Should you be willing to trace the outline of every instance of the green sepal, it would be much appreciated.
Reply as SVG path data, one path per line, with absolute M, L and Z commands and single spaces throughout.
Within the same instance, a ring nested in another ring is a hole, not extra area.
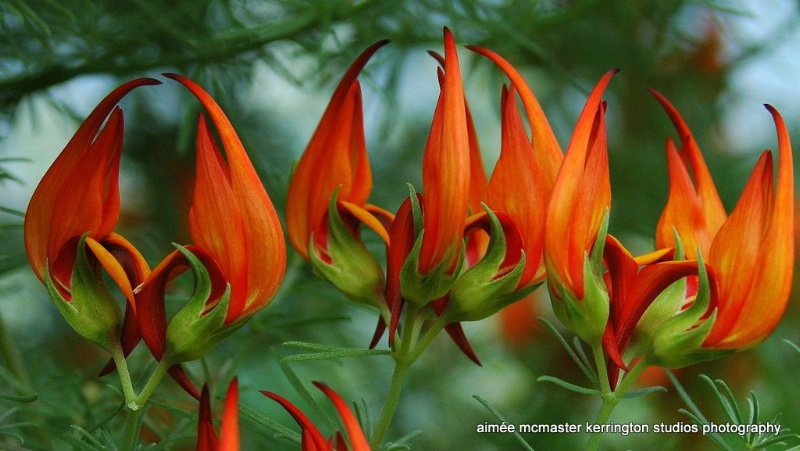
M 518 290 L 516 289 L 525 267 L 526 259 L 523 251 L 519 262 L 513 269 L 497 279 L 496 277 L 506 254 L 506 238 L 500 221 L 492 211 L 484 203 L 483 207 L 490 220 L 490 241 L 485 255 L 476 265 L 468 269 L 459 276 L 451 290 L 445 314 L 449 322 L 472 321 L 481 320 L 493 315 L 506 306 L 523 298 L 538 288 L 539 284 Z
M 551 290 L 559 290 L 552 301 L 552 305 L 555 315 L 563 324 L 591 346 L 600 346 L 609 316 L 609 298 L 606 287 L 601 275 L 596 275 L 593 269 L 594 265 L 589 256 L 585 252 L 584 257 L 584 299 L 578 299 L 563 286 L 550 286 Z
M 361 240 L 355 238 L 343 221 L 337 207 L 338 187 L 331 197 L 328 212 L 328 250 L 332 263 L 328 264 L 317 255 L 313 233 L 309 240 L 309 258 L 314 272 L 331 283 L 348 298 L 356 302 L 376 306 L 383 302 L 383 293 L 385 281 L 383 269 L 366 247 Z
M 603 261 L 603 257 L 609 222 L 609 209 L 605 208 L 604 215 L 597 236 L 592 248 L 590 256 L 591 256 L 592 270 L 598 277 L 602 278 L 602 274 L 604 273 Z
M 656 297 L 639 320 L 631 337 L 624 356 L 636 356 L 645 353 L 651 346 L 654 334 L 663 323 L 679 313 L 684 302 L 686 289 L 686 278 L 681 278 L 669 286 Z M 685 255 L 682 242 L 677 230 L 673 229 L 676 245 L 675 250 L 674 261 L 683 260 Z M 625 357 L 623 361 L 629 361 Z
M 456 267 L 450 274 L 446 265 L 440 265 L 427 274 L 419 274 L 419 258 L 424 232 L 423 228 L 422 211 L 413 186 L 409 184 L 409 197 L 411 204 L 416 240 L 412 249 L 401 269 L 400 276 L 402 297 L 419 308 L 444 296 L 451 290 L 457 279 L 464 261 L 460 257 Z
M 553 295 L 552 307 L 557 318 L 584 341 L 593 347 L 600 346 L 609 316 L 609 298 L 603 275 L 602 257 L 604 250 L 609 218 L 608 210 L 606 209 L 602 223 L 590 254 L 584 252 L 583 278 L 584 284 L 583 299 L 579 299 L 567 290 L 565 286 L 554 284 L 551 278 L 549 289 Z
M 225 338 L 243 325 L 246 321 L 236 321 L 230 324 L 225 324 L 230 298 L 230 284 L 215 306 L 208 311 L 206 305 L 212 290 L 210 277 L 208 271 L 198 258 L 187 249 L 179 245 L 173 245 L 185 256 L 195 276 L 195 290 L 186 305 L 177 312 L 170 321 L 167 330 L 167 345 L 164 359 L 173 364 L 195 360 L 201 358 Z
M 458 278 L 463 262 L 460 258 L 454 271 L 448 274 L 446 265 L 440 265 L 427 274 L 422 274 L 418 271 L 420 250 L 422 245 L 423 231 L 418 236 L 413 248 L 400 271 L 401 289 L 402 296 L 409 302 L 419 307 L 423 306 L 446 295 L 452 288 Z
M 698 322 L 706 312 L 710 303 L 710 286 L 707 272 L 702 256 L 698 251 L 698 292 L 693 303 L 689 308 L 665 321 L 654 333 L 651 348 L 647 356 L 648 361 L 651 365 L 669 368 L 679 368 L 703 361 L 718 359 L 733 352 L 733 350 L 721 350 L 702 347 L 703 343 L 713 327 L 717 314 L 716 310 L 698 326 Z
M 70 289 L 72 298 L 68 301 L 62 297 L 51 278 L 49 270 L 49 262 L 45 263 L 45 282 L 52 300 L 65 319 L 78 334 L 109 352 L 118 347 L 122 325 L 122 315 L 116 300 L 103 281 L 101 272 L 95 273 L 92 269 L 87 259 L 85 242 L 90 233 L 85 233 L 78 243 L 76 258 L 73 266 Z

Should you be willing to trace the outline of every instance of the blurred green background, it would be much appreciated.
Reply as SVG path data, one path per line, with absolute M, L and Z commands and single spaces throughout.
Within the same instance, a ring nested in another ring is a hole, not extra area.
M 77 445 L 78 425 L 103 444 L 118 434 L 119 418 L 108 420 L 121 405 L 115 376 L 95 377 L 108 357 L 81 340 L 63 320 L 28 267 L 22 240 L 22 214 L 39 179 L 86 115 L 115 86 L 134 77 L 179 71 L 208 89 L 231 118 L 279 213 L 283 213 L 290 169 L 306 145 L 339 78 L 356 55 L 374 41 L 387 38 L 393 43 L 377 53 L 362 75 L 367 137 L 375 184 L 370 202 L 394 211 L 407 193 L 406 182 L 420 187 L 422 151 L 438 93 L 435 61 L 424 51 L 441 49 L 442 26 L 449 26 L 460 45 L 481 45 L 500 53 L 525 74 L 564 147 L 589 89 L 608 68 L 621 68 L 606 94 L 613 197 L 611 231 L 636 252 L 649 251 L 657 219 L 666 199 L 665 138 L 676 136 L 667 117 L 645 88 L 655 88 L 673 102 L 693 129 L 727 207 L 731 210 L 760 151 L 777 146 L 773 124 L 762 103 L 772 103 L 783 115 L 795 140 L 800 126 L 800 31 L 800 2 L 611 0 L 362 1 L 148 0 L 102 1 L 0 0 L 0 376 L 0 449 L 61 449 Z M 582 377 L 555 339 L 534 318 L 553 318 L 546 298 L 517 306 L 515 313 L 464 326 L 484 367 L 474 365 L 441 336 L 413 368 L 389 437 L 395 440 L 418 429 L 424 432 L 410 441 L 414 449 L 520 450 L 520 446 L 510 434 L 476 434 L 476 424 L 497 421 L 472 395 L 484 397 L 512 423 L 592 423 L 600 402 L 535 380 L 550 374 L 583 385 Z M 284 287 L 272 303 L 204 359 L 187 365 L 196 384 L 208 382 L 215 396 L 223 395 L 231 376 L 240 376 L 243 449 L 297 449 L 253 418 L 262 415 L 299 430 L 285 411 L 257 390 L 278 392 L 309 412 L 277 362 L 296 351 L 280 345 L 289 340 L 355 347 L 368 345 L 377 312 L 354 305 L 314 274 L 291 249 Z M 137 90 L 122 102 L 126 120 L 122 181 L 123 213 L 117 230 L 135 244 L 153 266 L 171 250 L 170 242 L 189 243 L 185 220 L 193 178 L 193 139 L 199 104 L 175 83 L 161 77 L 165 85 Z M 800 342 L 798 302 L 795 295 L 778 330 L 759 348 L 679 371 L 678 376 L 710 420 L 726 421 L 698 374 L 724 378 L 742 403 L 750 390 L 757 392 L 765 418 L 782 411 L 781 425 L 800 431 L 799 354 L 782 340 Z M 375 422 L 388 386 L 392 361 L 379 356 L 289 364 L 304 384 L 323 379 L 348 400 L 357 400 Z M 487 169 L 490 173 L 499 149 L 499 96 L 504 77 L 489 61 L 461 48 L 460 55 L 466 94 L 475 118 Z M 194 447 L 196 404 L 170 381 L 163 382 L 148 412 L 143 440 L 157 441 L 164 450 Z M 670 391 L 628 401 L 611 418 L 618 423 L 690 422 L 676 410 L 685 406 L 670 385 Z M 603 437 L 604 449 L 715 449 L 712 443 L 698 434 L 610 435 Z M 528 434 L 524 436 L 535 449 L 581 449 L 588 435 Z M 148 375 L 149 356 L 142 345 L 131 357 L 134 378 Z M 660 372 L 654 372 L 649 383 L 669 385 Z M 326 435 L 332 430 L 313 413 Z M 171 301 L 182 302 L 180 286 Z M 381 243 L 369 236 L 378 253 Z

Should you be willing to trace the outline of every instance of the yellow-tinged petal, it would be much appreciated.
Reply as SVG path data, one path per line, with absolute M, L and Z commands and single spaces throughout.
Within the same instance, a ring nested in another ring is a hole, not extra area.
M 100 240 L 114 228 L 118 214 L 118 192 L 116 188 L 116 174 L 100 174 L 101 170 L 117 167 L 119 157 L 110 155 L 113 150 L 105 148 L 121 138 L 121 113 L 115 113 L 118 118 L 110 121 L 98 137 L 98 131 L 117 103 L 130 91 L 140 86 L 161 84 L 156 79 L 140 78 L 121 85 L 103 99 L 81 125 L 49 169 L 35 190 L 28 207 L 24 226 L 26 251 L 31 265 L 38 278 L 43 281 L 45 261 L 54 261 L 61 247 L 70 239 L 91 231 L 93 238 Z M 91 183 L 101 191 L 92 193 L 91 199 L 85 199 L 89 203 L 77 210 L 69 210 L 60 203 L 64 201 L 78 200 L 74 189 L 82 190 L 80 184 L 86 182 L 87 169 L 93 174 Z M 88 152 L 100 159 L 96 161 L 87 160 Z M 87 223 L 82 226 L 78 223 L 77 218 Z M 70 235 L 66 228 L 77 231 Z
M 120 289 L 128 301 L 134 312 L 136 307 L 134 293 L 135 286 L 132 286 L 131 282 L 140 283 L 149 275 L 149 269 L 142 255 L 126 240 L 120 236 L 113 233 L 101 243 L 90 237 L 86 238 L 86 244 L 97 259 L 100 264 Z M 108 247 L 115 248 L 124 248 L 132 265 L 124 266 L 120 261 L 121 257 L 119 253 L 110 251 Z M 129 272 L 131 269 L 137 273 L 135 278 L 131 278 Z
M 684 165 L 688 165 L 691 171 L 708 229 L 709 236 L 714 236 L 725 221 L 727 217 L 725 210 L 707 166 L 688 126 L 673 105 L 663 96 L 654 90 L 650 90 L 668 114 L 679 134 L 682 142 L 681 151 L 681 156 Z
M 704 255 L 708 255 L 713 237 L 710 231 L 702 205 L 702 201 L 698 195 L 687 169 L 680 157 L 672 141 L 667 140 L 667 155 L 669 178 L 669 193 L 667 203 L 662 213 L 657 226 L 655 239 L 657 248 L 673 248 L 677 245 L 674 232 L 677 231 L 682 243 L 687 259 L 696 259 L 698 247 Z
M 774 108 L 767 106 L 775 121 L 778 136 L 779 154 L 777 189 L 773 197 L 773 166 L 771 152 L 765 152 L 759 160 L 734 211 L 719 231 L 712 245 L 709 260 L 718 275 L 720 296 L 717 318 L 711 331 L 704 343 L 704 347 L 731 349 L 751 347 L 766 338 L 776 327 L 785 310 L 791 288 L 793 270 L 794 216 L 793 198 L 794 194 L 793 167 L 790 139 L 784 121 Z
M 373 54 L 389 41 L 380 41 L 367 48 L 352 64 L 338 85 L 307 147 L 298 163 L 290 182 L 287 198 L 286 217 L 289 239 L 292 245 L 304 258 L 308 260 L 308 246 L 310 236 L 326 224 L 325 218 L 331 197 L 338 188 L 338 199 L 360 205 L 365 203 L 371 191 L 372 181 L 364 137 L 362 104 L 360 86 L 356 78 Z
M 548 209 L 545 233 L 545 257 L 549 275 L 581 299 L 583 298 L 583 276 L 584 254 L 590 251 L 600 229 L 605 212 L 610 208 L 611 198 L 605 126 L 605 107 L 601 103 L 601 97 L 611 78 L 617 72 L 613 70 L 606 73 L 597 84 L 590 95 L 576 125 L 564 160 L 560 168 Z
M 423 237 L 418 270 L 424 274 L 443 264 L 451 270 L 459 256 L 469 198 L 470 182 L 470 155 L 465 103 L 457 52 L 452 34 L 446 27 L 444 31 L 445 53 L 445 65 L 442 85 L 423 159 L 423 192 L 426 207 L 423 216 Z

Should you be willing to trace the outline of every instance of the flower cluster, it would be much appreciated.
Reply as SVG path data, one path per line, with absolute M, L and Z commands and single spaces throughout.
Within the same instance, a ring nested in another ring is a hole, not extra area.
M 386 332 L 395 368 L 388 397 L 375 430 L 366 435 L 343 399 L 325 384 L 315 383 L 334 404 L 346 430 L 327 439 L 297 407 L 276 393 L 262 392 L 282 405 L 302 427 L 302 449 L 367 449 L 381 447 L 409 367 L 443 329 L 470 359 L 479 363 L 460 322 L 482 320 L 532 293 L 546 280 L 555 316 L 593 350 L 607 415 L 633 381 L 648 366 L 677 368 L 754 346 L 774 331 L 786 307 L 793 273 L 794 207 L 793 162 L 788 132 L 779 112 L 767 105 L 779 135 L 777 172 L 771 151 L 762 153 L 733 212 L 727 215 L 696 141 L 678 112 L 660 93 L 652 92 L 678 130 L 680 145 L 667 139 L 666 152 L 670 187 L 668 199 L 655 232 L 655 249 L 636 257 L 608 230 L 611 201 L 604 93 L 617 71 L 606 72 L 590 92 L 564 153 L 531 89 L 510 62 L 486 48 L 467 47 L 495 64 L 510 80 L 500 93 L 501 135 L 500 156 L 490 176 L 483 165 L 476 131 L 464 89 L 455 38 L 444 28 L 444 55 L 435 54 L 440 91 L 423 154 L 421 192 L 409 186 L 409 195 L 395 211 L 368 203 L 373 184 L 366 145 L 359 74 L 386 40 L 370 46 L 355 60 L 340 82 L 292 176 L 287 194 L 286 217 L 288 241 L 316 272 L 353 301 L 377 307 L 380 316 L 370 348 L 375 347 Z M 98 104 L 50 168 L 32 196 L 25 221 L 25 243 L 31 266 L 70 325 L 81 335 L 113 355 L 104 373 L 119 369 L 128 408 L 139 410 L 162 375 L 168 374 L 201 403 L 198 427 L 198 449 L 238 449 L 238 380 L 230 383 L 220 439 L 214 430 L 207 387 L 200 394 L 181 365 L 202 357 L 271 301 L 280 286 L 286 266 L 286 247 L 278 215 L 228 118 L 210 95 L 186 76 L 164 74 L 190 91 L 204 108 L 197 125 L 195 186 L 188 221 L 193 243 L 179 246 L 152 269 L 134 246 L 114 231 L 120 214 L 119 172 L 124 128 L 120 100 L 134 88 L 161 83 L 148 77 L 122 84 Z M 151 381 L 135 396 L 126 368 L 126 357 L 142 339 L 158 363 Z M 194 289 L 185 305 L 168 320 L 165 299 L 169 283 L 188 269 L 194 276 Z M 364 228 L 373 231 L 385 244 L 385 262 L 379 262 L 362 239 Z M 127 298 L 124 315 L 111 292 L 114 288 Z
M 25 220 L 25 242 L 31 266 L 36 274 L 47 286 L 55 304 L 78 333 L 110 352 L 114 360 L 104 372 L 124 364 L 124 359 L 142 338 L 156 359 L 191 395 L 200 396 L 179 363 L 200 358 L 253 314 L 267 305 L 277 291 L 285 270 L 285 243 L 277 214 L 232 126 L 218 105 L 202 88 L 181 75 L 166 74 L 188 88 L 204 106 L 221 141 L 221 147 L 217 144 L 204 117 L 200 116 L 197 138 L 197 171 L 194 194 L 189 220 L 194 244 L 178 248 L 152 270 L 137 249 L 114 231 L 120 212 L 119 172 L 123 134 L 123 112 L 115 105 L 133 88 L 161 83 L 153 79 L 138 79 L 122 85 L 106 97 L 88 117 L 44 176 L 32 197 Z M 196 289 L 189 301 L 168 323 L 165 314 L 166 283 L 189 267 L 196 277 Z M 103 277 L 107 274 L 128 300 L 124 319 Z
M 501 95 L 501 153 L 488 182 L 464 90 L 453 37 L 445 28 L 444 56 L 434 55 L 440 63 L 438 74 L 441 89 L 423 158 L 421 193 L 413 190 L 394 215 L 367 202 L 372 185 L 365 144 L 358 73 L 385 41 L 371 46 L 353 64 L 338 87 L 291 180 L 286 220 L 292 245 L 323 276 L 353 300 L 377 306 L 381 314 L 375 341 L 388 325 L 390 346 L 395 338 L 405 305 L 442 323 L 460 348 L 477 362 L 459 323 L 487 318 L 505 306 L 526 296 L 547 279 L 555 315 L 607 361 L 610 388 L 617 384 L 620 371 L 629 372 L 636 364 L 679 367 L 754 345 L 773 331 L 785 308 L 791 284 L 793 210 L 792 158 L 788 135 L 781 116 L 769 105 L 778 131 L 779 163 L 777 185 L 773 180 L 772 153 L 763 153 L 735 211 L 727 217 L 696 142 L 675 108 L 657 92 L 653 92 L 679 131 L 681 146 L 666 142 L 671 193 L 657 228 L 654 252 L 635 258 L 608 230 L 611 196 L 603 93 L 616 71 L 606 73 L 591 92 L 563 153 L 534 94 L 514 67 L 495 52 L 479 47 L 467 47 L 493 61 L 511 80 Z M 369 252 L 361 239 L 360 223 L 375 231 L 386 244 L 387 262 L 382 266 Z M 529 137 L 516 104 L 519 95 L 531 131 Z

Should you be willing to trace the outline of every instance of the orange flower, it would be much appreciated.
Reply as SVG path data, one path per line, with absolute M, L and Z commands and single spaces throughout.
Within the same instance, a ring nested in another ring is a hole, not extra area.
M 545 261 L 549 278 L 559 289 L 550 288 L 558 301 L 562 296 L 560 290 L 565 290 L 579 300 L 584 298 L 584 267 L 585 255 L 591 251 L 600 230 L 604 216 L 610 208 L 611 197 L 605 125 L 605 105 L 601 103 L 601 96 L 615 71 L 609 71 L 598 82 L 587 101 L 575 127 L 565 158 L 558 173 L 547 213 L 547 224 L 545 232 Z
M 609 311 L 608 294 L 602 280 L 602 250 L 604 243 L 605 223 L 610 206 L 611 198 L 605 124 L 605 103 L 601 103 L 601 97 L 611 78 L 617 72 L 612 70 L 606 73 L 597 84 L 590 95 L 578 120 L 554 186 L 547 213 L 545 232 L 544 254 L 553 309 L 560 321 L 592 346 L 599 346 L 604 333 Z
M 165 358 L 172 364 L 199 358 L 253 314 L 267 305 L 278 290 L 285 271 L 286 253 L 284 239 L 279 220 L 270 200 L 230 122 L 216 103 L 203 89 L 187 78 L 174 74 L 166 74 L 188 88 L 203 104 L 217 130 L 225 155 L 224 159 L 202 115 L 198 126 L 197 149 L 197 172 L 193 202 L 189 216 L 191 235 L 196 244 L 175 251 L 163 260 L 143 285 L 137 296 L 137 303 L 141 312 L 139 320 L 145 342 L 158 360 Z M 164 308 L 165 289 L 167 282 L 189 267 L 194 270 L 196 279 L 195 294 L 185 308 L 176 314 L 168 329 Z M 189 381 L 177 365 L 170 373 L 186 387 Z
M 222 422 L 221 423 L 220 436 L 218 437 L 215 431 L 213 421 L 210 404 L 210 397 L 208 387 L 204 385 L 200 399 L 200 409 L 198 417 L 197 451 L 238 451 L 240 448 L 239 444 L 240 440 L 238 422 L 238 379 L 234 378 L 231 382 L 227 391 Z
M 704 256 L 708 256 L 713 238 L 727 218 L 725 210 L 707 166 L 689 128 L 672 104 L 660 94 L 652 90 L 651 92 L 663 106 L 679 133 L 682 145 L 679 153 L 671 139 L 667 141 L 667 153 L 670 187 L 668 201 L 661 215 L 656 232 L 656 248 L 676 247 L 674 231 L 680 236 L 687 258 L 697 258 L 698 247 Z
M 493 210 L 502 212 L 508 215 L 517 227 L 522 238 L 526 261 L 525 268 L 519 283 L 520 287 L 537 284 L 545 279 L 545 267 L 543 258 L 545 225 L 547 208 L 554 185 L 559 165 L 562 159 L 560 151 L 551 154 L 556 161 L 551 161 L 541 152 L 537 154 L 528 138 L 517 107 L 513 85 L 511 89 L 503 91 L 502 102 L 502 140 L 501 153 L 491 177 L 488 187 L 488 204 Z
M 445 27 L 444 32 L 444 44 L 445 54 L 441 88 L 423 158 L 422 183 L 425 202 L 422 221 L 423 235 L 417 270 L 422 274 L 427 274 L 438 268 L 446 273 L 452 273 L 461 256 L 461 250 L 470 194 L 470 145 L 465 102 L 457 51 L 452 33 Z
M 677 157 L 674 147 L 668 146 L 671 188 L 668 202 L 659 224 L 657 242 L 668 245 L 675 240 L 668 236 L 674 227 L 683 242 L 695 244 L 707 258 L 717 280 L 718 302 L 713 326 L 702 347 L 729 350 L 752 347 L 767 337 L 777 325 L 784 312 L 790 291 L 793 270 L 794 216 L 793 198 L 794 194 L 791 146 L 785 124 L 779 113 L 772 106 L 766 106 L 773 117 L 778 135 L 779 161 L 777 183 L 775 188 L 772 153 L 766 150 L 758 161 L 732 214 L 727 219 L 701 154 L 685 124 L 675 109 L 661 96 L 656 94 L 682 135 L 684 161 L 688 159 L 689 167 Z M 689 178 L 689 168 L 694 173 L 695 186 Z M 692 250 L 687 244 L 687 255 Z
M 118 308 L 112 299 L 107 302 L 94 295 L 91 299 L 77 299 L 73 297 L 73 285 L 81 260 L 91 259 L 90 271 L 99 277 L 99 268 L 105 270 L 129 301 L 130 312 L 126 316 L 122 344 L 125 353 L 129 352 L 140 339 L 134 320 L 135 308 L 133 290 L 149 273 L 149 267 L 139 252 L 126 240 L 114 232 L 120 211 L 120 196 L 118 183 L 123 134 L 123 113 L 115 105 L 130 91 L 139 86 L 160 84 L 157 80 L 142 78 L 124 84 L 105 97 L 84 122 L 44 176 L 33 194 L 26 215 L 24 227 L 26 251 L 32 268 L 39 279 L 50 287 L 53 300 L 73 327 L 82 335 L 106 348 L 119 340 L 119 330 L 104 330 L 117 328 Z M 81 291 L 89 285 L 103 284 L 99 278 L 95 283 L 83 281 Z M 108 314 L 109 324 L 103 324 L 100 316 Z M 62 302 L 68 303 L 73 307 L 65 311 Z M 91 254 L 86 255 L 84 241 Z
M 372 179 L 364 137 L 362 104 L 360 85 L 356 78 L 373 54 L 389 41 L 380 41 L 367 48 L 352 64 L 340 82 L 312 138 L 299 161 L 289 184 L 286 211 L 287 230 L 291 244 L 304 259 L 309 259 L 309 243 L 312 235 L 317 234 L 317 241 L 321 241 L 319 235 L 327 226 L 326 218 L 332 196 L 337 193 L 337 201 L 364 207 L 372 188 Z
M 629 342 L 635 329 L 651 304 L 673 283 L 688 276 L 696 276 L 698 272 L 698 262 L 694 260 L 667 261 L 673 257 L 673 249 L 664 249 L 635 258 L 629 252 L 618 240 L 611 235 L 607 235 L 603 255 L 607 271 L 604 275 L 609 296 L 609 316 L 602 342 L 610 363 L 607 369 L 611 388 L 615 389 L 620 369 L 628 370 L 628 364 L 623 362 L 623 354 L 629 347 Z M 644 354 L 648 349 L 636 349 L 637 353 Z M 640 355 L 631 355 L 631 360 Z
M 335 450 L 370 451 L 369 444 L 357 419 L 344 400 L 334 391 L 322 382 L 313 382 L 333 403 L 344 425 L 350 445 L 349 449 L 341 432 L 336 432 L 335 439 L 331 436 L 327 441 L 317 427 L 299 409 L 286 399 L 272 392 L 262 391 L 261 393 L 278 402 L 289 412 L 302 429 L 302 442 L 301 447 L 302 451 L 331 451 Z

